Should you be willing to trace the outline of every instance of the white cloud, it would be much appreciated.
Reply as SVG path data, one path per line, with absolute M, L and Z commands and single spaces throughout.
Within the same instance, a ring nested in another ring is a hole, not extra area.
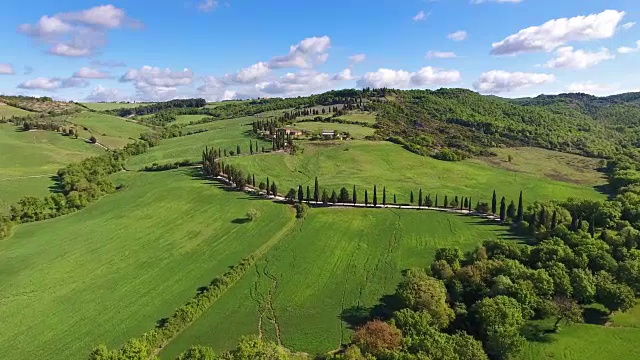
M 412 20 L 415 21 L 422 21 L 426 19 L 429 15 L 422 10 L 420 10 L 416 15 L 412 17 Z
M 628 30 L 632 28 L 636 25 L 636 22 L 628 22 L 620 26 L 625 30 Z
M 455 32 L 454 32 L 447 35 L 447 38 L 452 40 L 455 41 L 462 41 L 466 39 L 468 35 L 466 31 L 460 30 Z
M 48 52 L 53 55 L 76 57 L 91 55 L 105 45 L 108 30 L 121 28 L 126 26 L 133 27 L 141 27 L 141 22 L 127 17 L 124 10 L 111 5 L 102 5 L 81 11 L 60 13 L 50 16 L 44 15 L 35 24 L 22 24 L 18 26 L 18 31 L 34 39 L 39 44 L 43 43 L 49 45 Z
M 271 71 L 268 64 L 264 62 L 259 62 L 249 67 L 239 70 L 236 74 L 226 77 L 235 82 L 245 84 L 250 83 L 254 83 L 259 80 L 263 79 Z
M 350 68 L 346 68 L 337 74 L 332 78 L 332 80 L 339 81 L 347 81 L 355 79 L 355 78 L 352 74 L 352 72 Z
M 609 94 L 613 91 L 617 89 L 618 87 L 614 85 L 604 84 L 599 84 L 589 81 L 585 82 L 579 83 L 572 83 L 567 87 L 567 91 L 575 93 L 586 93 L 594 95 L 598 95 Z
M 501 70 L 495 70 L 483 73 L 482 73 L 480 77 L 473 85 L 476 90 L 483 93 L 491 93 L 495 94 L 499 93 L 508 92 L 518 89 L 545 84 L 555 81 L 555 76 L 551 74 L 514 72 L 512 73 Z
M 124 101 L 129 100 L 127 96 L 122 94 L 116 89 L 105 88 L 101 85 L 97 85 L 92 91 L 85 99 L 86 100 L 92 102 L 107 102 Z
M 357 64 L 362 62 L 366 59 L 366 55 L 362 53 L 358 54 L 356 54 L 348 57 L 350 64 Z
M 107 74 L 109 73 L 103 72 L 98 69 L 87 67 L 82 67 L 72 75 L 76 78 L 95 79 L 102 79 L 107 78 L 111 75 Z
M 360 88 L 365 87 L 380 88 L 382 87 L 404 89 L 414 87 L 424 87 L 430 85 L 444 85 L 457 82 L 461 79 L 460 73 L 456 70 L 442 70 L 431 67 L 425 67 L 416 72 L 410 72 L 403 70 L 395 70 L 382 68 L 374 72 L 367 73 L 356 83 Z
M 84 87 L 90 85 L 87 81 L 83 79 L 71 78 L 55 78 L 39 77 L 34 79 L 28 80 L 18 85 L 18 88 L 32 90 L 36 90 L 34 89 L 49 91 L 54 91 L 61 88 Z
M 437 58 L 442 59 L 453 58 L 457 58 L 457 55 L 453 52 L 432 51 L 428 51 L 426 55 L 425 56 L 426 59 L 430 59 Z
M 173 71 L 167 68 L 163 69 L 158 67 L 144 66 L 139 69 L 130 69 L 120 77 L 120 82 L 133 82 L 136 89 L 137 96 L 142 100 L 159 101 L 170 99 L 176 96 L 178 86 L 187 86 L 192 84 L 193 80 L 193 73 L 190 69 L 186 68 L 180 71 Z
M 288 73 L 273 81 L 264 82 L 254 85 L 257 91 L 269 94 L 276 94 L 284 96 L 305 95 L 315 91 L 326 90 L 331 87 L 331 79 L 328 73 L 320 73 L 313 71 L 303 71 L 296 73 Z
M 11 75 L 15 74 L 15 71 L 12 65 L 7 63 L 0 63 L 0 75 Z
M 534 26 L 521 30 L 517 33 L 509 36 L 501 41 L 493 44 L 491 53 L 495 55 L 514 55 L 523 53 L 538 52 L 549 52 L 571 41 L 584 41 L 609 38 L 613 36 L 619 23 L 625 15 L 625 12 L 613 10 L 605 10 L 603 12 L 586 16 L 578 16 L 571 18 L 562 18 L 551 20 L 539 26 Z
M 207 76 L 201 80 L 205 83 L 197 88 L 198 92 L 198 96 L 205 98 L 208 101 L 218 101 L 235 99 L 237 96 L 237 92 L 225 88 L 225 84 L 214 76 Z
M 290 51 L 287 55 L 274 57 L 269 62 L 269 67 L 273 69 L 284 68 L 312 68 L 315 64 L 325 62 L 329 56 L 326 53 L 330 46 L 331 41 L 328 36 L 324 36 L 320 37 L 313 37 L 304 39 L 297 44 L 290 47 Z
M 636 42 L 636 46 L 635 48 L 629 47 L 619 47 L 617 50 L 618 53 L 623 54 L 629 54 L 636 53 L 640 52 L 640 40 L 639 40 L 637 41 Z
M 470 3 L 473 4 L 479 4 L 491 2 L 500 3 L 519 3 L 523 1 L 524 0 L 471 0 Z
M 561 68 L 584 69 L 592 67 L 604 61 L 614 59 L 616 55 L 612 55 L 608 49 L 604 48 L 597 52 L 587 52 L 583 50 L 574 50 L 574 48 L 570 46 L 557 48 L 554 58 L 547 62 L 545 66 L 549 68 Z
M 197 6 L 198 10 L 202 12 L 209 12 L 217 8 L 219 4 L 218 1 L 214 0 L 204 0 L 197 4 Z

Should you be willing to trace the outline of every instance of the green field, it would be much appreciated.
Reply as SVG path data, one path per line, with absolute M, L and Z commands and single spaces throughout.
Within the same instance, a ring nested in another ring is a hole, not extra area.
M 341 314 L 375 305 L 381 296 L 393 293 L 403 270 L 415 266 L 429 264 L 437 247 L 457 246 L 465 250 L 471 249 L 483 240 L 506 236 L 504 227 L 483 224 L 478 218 L 429 211 L 319 208 L 312 209 L 303 223 L 297 225 L 298 229 L 272 249 L 256 266 L 256 271 L 245 277 L 224 295 L 207 313 L 181 334 L 161 353 L 161 359 L 172 359 L 182 350 L 193 344 L 209 345 L 219 350 L 231 348 L 240 336 L 259 333 L 259 315 L 267 304 L 273 305 L 283 344 L 293 350 L 314 353 L 336 349 L 350 338 L 349 324 L 341 320 Z M 275 326 L 267 319 L 273 315 L 268 310 L 262 320 L 262 335 L 276 341 Z
M 359 125 L 347 124 L 334 123 L 312 122 L 299 122 L 290 126 L 296 129 L 311 131 L 313 133 L 318 134 L 323 131 L 327 130 L 331 131 L 336 130 L 341 133 L 347 132 L 353 137 L 357 139 L 361 139 L 366 136 L 373 135 L 375 130 L 372 128 L 364 127 Z
M 604 165 L 603 160 L 585 157 L 538 148 L 530 147 L 524 147 L 522 148 L 498 148 L 490 149 L 498 156 L 479 158 L 477 160 L 488 164 L 492 166 L 503 168 L 507 170 L 531 174 L 542 174 L 548 178 L 566 182 L 590 186 L 595 186 L 607 184 L 606 176 L 603 173 L 596 170 Z M 508 160 L 511 155 L 511 161 Z
M 353 112 L 339 117 L 337 118 L 350 121 L 365 122 L 373 124 L 376 122 L 376 117 L 375 113 L 361 112 Z
M 151 131 L 148 127 L 128 121 L 123 118 L 100 113 L 90 112 L 82 112 L 73 115 L 66 120 L 77 125 L 80 130 L 80 136 L 88 138 L 92 135 L 96 137 L 99 143 L 111 149 L 121 148 L 138 138 L 141 133 Z
M 134 108 L 147 105 L 154 104 L 152 103 L 80 103 L 90 109 L 100 111 L 112 110 L 116 109 L 127 108 Z
M 607 360 L 636 359 L 640 358 L 640 349 L 637 345 L 640 334 L 640 328 L 635 327 L 608 327 L 600 325 L 581 324 L 564 327 L 558 334 L 550 334 L 542 341 L 529 341 L 519 359 L 524 360 L 554 359 L 559 360 L 573 360 L 592 359 Z
M 46 131 L 18 131 L 16 126 L 9 124 L 0 124 L 0 209 L 4 209 L 8 205 L 27 195 L 37 196 L 46 195 L 49 191 L 48 187 L 55 183 L 49 178 L 59 169 L 67 164 L 95 155 L 101 154 L 105 151 L 96 146 L 89 144 L 82 140 L 65 137 L 58 133 Z
M 265 201 L 247 201 L 246 195 L 222 190 L 204 181 L 192 177 L 192 169 L 154 173 L 119 173 L 114 181 L 124 184 L 125 188 L 76 213 L 51 220 L 17 226 L 14 235 L 0 241 L 0 284 L 0 350 L 3 359 L 85 359 L 93 346 L 103 342 L 111 347 L 118 347 L 131 337 L 139 335 L 153 327 L 157 320 L 169 315 L 178 307 L 194 296 L 198 287 L 205 285 L 268 241 L 278 241 L 274 237 L 295 220 L 290 208 Z M 249 208 L 256 208 L 260 214 L 257 220 L 245 224 L 244 219 Z
M 193 122 L 201 120 L 203 118 L 207 117 L 207 115 L 178 115 L 175 121 L 171 123 L 174 124 L 187 124 L 193 121 Z
M 18 108 L 1 103 L 0 104 L 0 119 L 7 118 L 22 116 L 33 114 L 32 112 L 28 111 Z
M 127 166 L 133 169 L 138 169 L 155 162 L 160 163 L 174 162 L 186 159 L 196 161 L 201 159 L 202 152 L 206 146 L 236 151 L 236 145 L 240 145 L 242 150 L 245 154 L 249 154 L 249 142 L 256 142 L 255 137 L 246 134 L 251 128 L 251 122 L 244 118 L 236 118 L 238 119 L 222 120 L 209 123 L 185 127 L 185 130 L 210 129 L 211 131 L 180 137 L 162 140 L 160 146 L 150 149 L 147 153 L 133 157 L 127 162 Z M 257 140 L 260 147 L 271 148 L 271 143 L 260 140 Z
M 392 201 L 394 192 L 398 197 L 398 202 L 408 202 L 411 190 L 416 194 L 421 187 L 425 196 L 430 193 L 434 197 L 439 194 L 441 203 L 445 194 L 449 196 L 471 196 L 473 200 L 489 201 L 493 190 L 510 200 L 516 200 L 521 189 L 524 193 L 525 201 L 560 199 L 565 199 L 571 196 L 594 199 L 605 199 L 605 195 L 601 194 L 593 187 L 558 181 L 546 177 L 542 174 L 530 174 L 510 171 L 472 160 L 457 162 L 448 162 L 417 155 L 404 150 L 401 146 L 386 142 L 355 141 L 335 142 L 333 146 L 328 142 L 304 143 L 304 151 L 297 155 L 275 154 L 257 157 L 230 158 L 230 162 L 237 163 L 245 171 L 252 173 L 262 179 L 269 175 L 271 180 L 275 180 L 283 193 L 292 187 L 297 188 L 298 184 L 313 186 L 314 177 L 318 177 L 321 186 L 327 189 L 330 194 L 332 190 L 338 191 L 343 185 L 351 192 L 354 183 L 359 191 L 359 201 L 364 201 L 364 189 L 368 188 L 371 196 L 373 185 L 377 183 L 380 200 L 383 185 L 387 187 L 388 202 Z

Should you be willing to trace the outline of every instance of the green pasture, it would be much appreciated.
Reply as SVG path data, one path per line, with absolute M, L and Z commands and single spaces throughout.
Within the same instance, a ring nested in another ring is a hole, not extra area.
M 76 213 L 45 221 L 17 226 L 13 235 L 0 241 L 0 316 L 0 351 L 3 359 L 49 359 L 53 360 L 86 359 L 90 350 L 101 342 L 115 349 L 132 337 L 140 335 L 194 296 L 197 290 L 267 242 L 277 242 L 277 236 L 295 220 L 290 208 L 267 201 L 249 201 L 244 194 L 226 191 L 196 177 L 193 168 L 155 173 L 130 172 L 116 174 L 114 182 L 125 185 L 123 189 Z M 246 214 L 252 207 L 258 211 L 259 217 L 252 222 L 245 221 Z
M 151 131 L 148 127 L 129 121 L 123 118 L 101 113 L 89 112 L 82 112 L 73 115 L 66 120 L 77 125 L 80 131 L 80 136 L 88 138 L 93 135 L 97 138 L 98 142 L 111 149 L 124 147 L 126 144 L 138 139 L 141 133 Z
M 198 121 L 208 116 L 206 115 L 178 115 L 175 121 L 170 124 L 188 124 L 193 121 Z
M 299 122 L 291 125 L 292 128 L 309 131 L 313 133 L 318 134 L 326 130 L 331 131 L 336 130 L 341 133 L 348 132 L 352 137 L 357 138 L 363 138 L 366 136 L 373 135 L 374 129 L 358 125 L 350 124 L 333 123 L 315 122 Z
M 217 148 L 225 149 L 236 152 L 236 146 L 240 144 L 242 154 L 249 154 L 250 147 L 249 143 L 258 141 L 260 147 L 264 146 L 267 149 L 271 149 L 271 142 L 257 140 L 254 136 L 250 136 L 247 132 L 251 130 L 251 122 L 244 118 L 236 118 L 238 119 L 222 120 L 204 124 L 185 127 L 186 131 L 190 130 L 203 129 L 208 128 L 210 131 L 170 139 L 162 140 L 160 145 L 151 149 L 146 153 L 129 159 L 126 166 L 137 169 L 156 162 L 161 163 L 174 162 L 186 159 L 196 161 L 201 159 L 202 152 L 206 146 Z
M 480 218 L 430 211 L 379 209 L 318 208 L 311 209 L 306 219 L 298 221 L 296 230 L 265 255 L 250 275 L 246 276 L 225 294 L 198 320 L 181 334 L 160 354 L 162 359 L 172 359 L 185 348 L 196 344 L 212 346 L 218 350 L 231 348 L 242 335 L 260 334 L 276 342 L 278 332 L 284 345 L 296 351 L 313 353 L 330 351 L 349 341 L 354 317 L 378 303 L 381 296 L 393 293 L 403 270 L 416 266 L 424 266 L 432 260 L 435 250 L 440 247 L 457 246 L 465 250 L 472 249 L 483 240 L 507 237 L 504 227 L 484 223 Z
M 357 189 L 359 201 L 364 203 L 364 190 L 368 189 L 371 202 L 374 183 L 378 188 L 378 201 L 382 202 L 382 187 L 387 186 L 387 202 L 392 204 L 393 194 L 397 194 L 397 202 L 408 203 L 411 190 L 417 196 L 421 187 L 424 195 L 431 194 L 433 200 L 438 193 L 441 205 L 445 194 L 450 200 L 453 196 L 472 197 L 472 201 L 490 201 L 493 190 L 497 191 L 498 196 L 504 196 L 509 200 L 517 200 L 520 190 L 524 192 L 524 202 L 539 200 L 565 199 L 571 197 L 602 199 L 607 198 L 592 186 L 581 185 L 555 180 L 544 175 L 515 172 L 492 166 L 473 160 L 457 162 L 446 162 L 408 152 L 400 146 L 387 142 L 347 141 L 304 143 L 304 150 L 294 156 L 282 153 L 258 156 L 231 158 L 227 161 L 238 165 L 244 171 L 255 174 L 260 181 L 265 181 L 267 176 L 273 181 L 275 180 L 281 192 L 286 193 L 289 188 L 297 188 L 299 184 L 313 188 L 314 178 L 318 177 L 320 186 L 330 194 L 332 190 L 338 192 L 343 185 L 351 193 L 354 183 Z
M 11 106 L 1 103 L 0 104 L 0 119 L 6 118 L 7 119 L 16 116 L 16 117 L 29 115 L 34 113 L 22 109 Z

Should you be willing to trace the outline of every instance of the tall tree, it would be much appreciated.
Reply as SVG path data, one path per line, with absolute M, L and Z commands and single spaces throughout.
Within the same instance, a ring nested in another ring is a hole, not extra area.
M 434 206 L 437 208 L 438 208 L 438 195 L 436 194 Z
M 519 200 L 517 211 L 517 221 L 519 222 L 523 221 L 524 212 L 523 209 L 523 202 L 522 191 L 520 191 Z
M 316 204 L 318 203 L 319 199 L 319 194 L 318 179 L 319 178 L 315 177 L 314 190 L 314 200 Z
M 471 212 L 472 210 L 472 201 L 470 196 L 469 199 L 469 204 L 468 211 Z
M 304 199 L 304 193 L 302 185 L 299 185 L 298 190 L 298 199 L 299 203 L 302 203 Z
M 557 226 L 557 210 L 554 209 L 554 210 L 551 221 L 551 228 L 552 230 L 556 228 Z
M 514 221 L 515 221 L 516 209 L 515 205 L 513 200 L 512 200 L 509 205 L 507 209 L 507 217 Z
M 271 185 L 271 192 L 274 197 L 277 196 L 278 196 L 278 189 L 276 184 L 274 180 Z
M 592 216 L 589 222 L 589 229 L 588 229 L 591 236 L 593 239 L 595 236 L 595 215 L 592 215 Z
M 252 156 L 254 152 L 253 147 L 253 142 L 250 141 L 250 153 Z
M 376 185 L 374 185 L 373 192 L 373 206 L 376 207 L 377 205 L 377 190 Z
M 468 199 L 466 196 L 464 199 L 464 203 L 463 205 L 465 209 L 468 208 L 468 202 L 469 204 Z
M 410 204 L 412 205 L 414 202 L 414 196 L 413 191 L 411 191 L 410 196 Z
M 255 174 L 253 174 L 252 177 L 252 185 L 255 189 L 256 184 L 255 179 Z
M 496 192 L 495 190 L 493 191 L 491 207 L 491 212 L 492 214 L 496 214 L 497 212 L 497 201 Z
M 445 195 L 444 200 L 444 205 L 443 203 L 444 208 L 448 208 L 449 204 L 448 201 L 448 197 L 449 196 Z
M 307 184 L 306 191 L 306 200 L 307 204 L 309 204 L 311 199 L 310 190 L 309 184 L 308 186 Z
M 354 184 L 353 189 L 352 197 L 353 203 L 355 206 L 357 203 L 357 196 L 356 187 Z
M 387 186 L 383 187 L 383 196 L 382 205 L 385 206 L 386 206 L 386 187 Z
M 423 200 L 422 189 L 419 189 L 418 202 L 418 206 L 419 208 L 422 207 Z
M 503 223 L 505 222 L 506 214 L 506 200 L 504 196 L 503 196 L 501 200 L 500 207 L 500 219 L 501 223 Z
M 365 206 L 368 206 L 368 193 L 366 189 L 365 190 L 364 196 L 365 198 Z
M 266 187 L 267 196 L 270 196 L 271 191 L 269 179 L 267 176 Z
M 236 154 L 239 155 L 241 154 L 241 149 L 239 144 L 238 143 L 237 148 Z

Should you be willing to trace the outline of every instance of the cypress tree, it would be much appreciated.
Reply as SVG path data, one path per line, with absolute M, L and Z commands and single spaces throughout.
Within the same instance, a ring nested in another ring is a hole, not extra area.
M 495 190 L 493 191 L 491 207 L 491 212 L 492 214 L 496 214 L 497 212 L 497 199 Z
M 536 227 L 536 216 L 535 212 L 532 212 L 529 218 L 529 230 L 532 234 L 535 233 Z
M 238 143 L 237 148 L 236 155 L 240 155 L 241 153 L 241 149 Z
M 298 199 L 299 203 L 302 203 L 304 199 L 304 194 L 302 185 L 299 185 L 298 190 Z
M 438 196 L 436 193 L 435 202 L 434 206 L 437 208 L 438 208 Z
M 460 210 L 463 210 L 464 206 L 463 208 L 463 204 L 462 197 L 460 197 L 460 203 L 459 201 L 460 206 Z
M 307 204 L 309 204 L 311 199 L 310 191 L 310 187 L 307 185 L 306 190 L 306 200 Z
M 444 208 L 448 208 L 448 197 L 449 196 L 445 195 L 444 200 Z
M 422 207 L 423 200 L 422 193 L 422 189 L 419 189 L 418 202 L 418 206 L 419 208 Z
M 267 177 L 266 186 L 266 188 L 267 196 L 271 195 L 270 194 L 270 189 L 269 178 Z
M 319 199 L 319 194 L 318 181 L 317 177 L 315 177 L 314 190 L 314 199 L 316 204 L 318 203 Z
M 255 174 L 253 174 L 252 177 L 252 186 L 255 187 L 256 185 L 255 178 Z
M 274 197 L 277 196 L 278 196 L 278 191 L 277 186 L 275 182 L 276 181 L 272 182 L 271 187 L 271 192 Z
M 366 189 L 365 190 L 365 194 L 364 192 L 365 200 L 365 206 L 368 206 L 368 193 Z
M 353 188 L 353 192 L 352 196 L 353 200 L 353 204 L 356 205 L 357 203 L 357 196 L 356 187 L 354 184 Z
M 519 222 L 523 221 L 524 212 L 523 211 L 523 204 L 522 191 L 520 191 L 518 207 L 517 212 L 517 221 Z
M 507 218 L 508 216 L 511 220 L 515 220 L 516 210 L 516 208 L 513 200 L 512 200 L 509 205 L 507 209 Z
M 386 206 L 386 187 L 387 186 L 383 187 L 383 194 L 382 205 L 385 206 Z
M 470 196 L 469 199 L 469 204 L 468 211 L 471 212 L 472 210 L 472 201 Z
M 227 149 L 224 149 L 224 156 L 227 157 Z
M 466 196 L 464 199 L 464 203 L 463 205 L 465 209 L 468 208 L 468 199 Z
M 503 196 L 501 200 L 500 207 L 500 219 L 501 223 L 504 223 L 506 218 L 506 200 L 504 196 Z
M 596 237 L 595 236 L 595 217 L 593 214 L 592 217 L 589 223 L 589 233 L 590 233 L 592 238 Z
M 373 206 L 376 207 L 377 205 L 377 190 L 376 185 L 374 185 L 373 192 Z
M 258 143 L 256 139 L 255 144 L 255 152 L 257 153 L 259 148 L 258 147 Z
M 328 203 L 329 198 L 328 194 L 326 190 L 323 190 L 322 195 L 322 196 L 321 200 L 324 205 L 327 205 Z
M 544 207 L 543 206 L 539 214 L 539 224 L 546 227 L 546 212 Z
M 410 204 L 413 204 L 414 200 L 414 196 L 413 191 L 411 191 L 410 196 Z
M 556 228 L 557 226 L 557 210 L 554 210 L 551 221 L 551 228 L 552 230 Z
M 252 156 L 254 152 L 253 149 L 253 142 L 250 141 L 250 153 Z
M 335 191 L 336 190 L 333 190 L 331 195 L 330 200 L 332 204 L 336 204 L 337 200 L 337 195 Z

